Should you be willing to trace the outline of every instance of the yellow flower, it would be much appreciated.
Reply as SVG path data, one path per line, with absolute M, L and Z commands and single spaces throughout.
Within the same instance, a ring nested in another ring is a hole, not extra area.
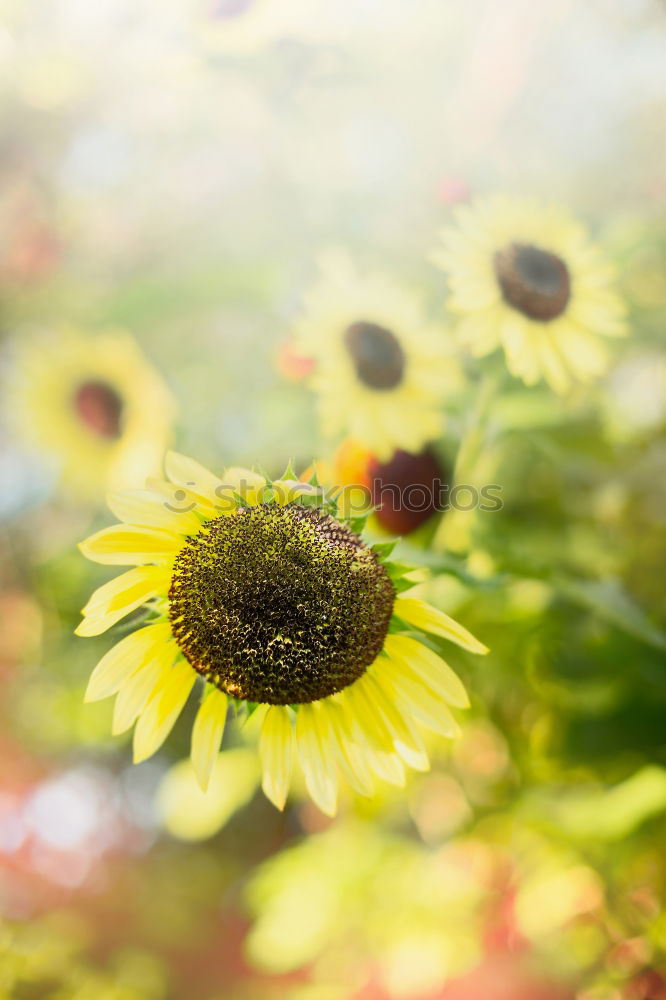
M 418 296 L 380 274 L 357 275 L 345 254 L 331 251 L 321 258 L 321 277 L 305 298 L 305 310 L 296 328 L 295 345 L 301 356 L 314 358 L 315 368 L 308 382 L 317 395 L 322 428 L 326 437 L 352 436 L 381 460 L 387 460 L 396 449 L 416 452 L 441 434 L 443 405 L 450 394 L 460 388 L 462 375 L 458 364 L 447 349 L 445 331 L 426 322 Z
M 461 206 L 455 213 L 455 225 L 442 233 L 442 245 L 431 258 L 448 273 L 451 293 L 449 308 L 462 317 L 458 330 L 463 343 L 477 356 L 483 356 L 502 346 L 510 373 L 531 385 L 544 378 L 556 392 L 565 392 L 575 380 L 586 381 L 604 372 L 608 362 L 603 338 L 620 336 L 626 332 L 624 303 L 613 287 L 613 268 L 590 242 L 583 227 L 563 211 L 528 200 L 493 197 L 471 206 Z
M 112 331 L 93 337 L 70 330 L 58 330 L 49 336 L 39 335 L 31 338 L 19 348 L 10 406 L 19 433 L 48 455 L 58 468 L 65 488 L 78 497 L 93 498 L 101 496 L 109 489 L 135 486 L 143 482 L 147 470 L 157 471 L 169 437 L 169 430 L 174 407 L 170 394 L 160 376 L 149 364 L 130 335 L 122 331 Z
M 87 603 L 78 635 L 100 635 L 128 614 L 147 604 L 148 622 L 118 642 L 95 667 L 86 693 L 89 701 L 116 695 L 113 728 L 117 734 L 134 726 L 134 760 L 143 761 L 162 745 L 200 677 L 204 691 L 192 731 L 192 763 L 201 785 L 206 788 L 221 743 L 229 700 L 261 712 L 260 750 L 265 794 L 280 808 L 284 807 L 295 762 L 300 764 L 310 796 L 326 814 L 335 813 L 339 773 L 361 794 L 372 795 L 375 776 L 402 785 L 405 764 L 422 770 L 428 767 L 420 726 L 453 738 L 459 729 L 447 705 L 465 707 L 469 702 L 459 678 L 423 639 L 428 632 L 479 654 L 487 651 L 468 631 L 441 611 L 401 592 L 407 588 L 404 565 L 390 563 L 390 544 L 368 547 L 344 520 L 337 519 L 314 485 L 296 481 L 289 473 L 274 484 L 246 469 L 227 469 L 221 479 L 187 457 L 170 452 L 165 462 L 168 480 L 149 480 L 145 490 L 118 492 L 109 498 L 110 507 L 121 523 L 101 530 L 81 544 L 82 553 L 95 562 L 133 567 L 99 588 Z

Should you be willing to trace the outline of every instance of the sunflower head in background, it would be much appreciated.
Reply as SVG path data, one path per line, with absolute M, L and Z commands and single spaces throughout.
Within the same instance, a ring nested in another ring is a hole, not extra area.
M 157 471 L 168 442 L 175 405 L 163 379 L 142 354 L 132 337 L 124 331 L 110 331 L 93 337 L 71 330 L 56 330 L 49 335 L 41 334 L 27 337 L 18 350 L 10 393 L 12 403 L 11 410 L 19 434 L 48 456 L 60 472 L 63 488 L 77 499 L 93 500 L 102 497 L 108 490 L 139 485 L 145 480 L 146 470 Z
M 149 480 L 146 490 L 118 492 L 110 497 L 110 507 L 121 523 L 98 532 L 80 546 L 93 562 L 134 567 L 97 589 L 84 609 L 78 635 L 97 636 L 142 606 L 146 609 L 143 626 L 121 640 L 104 656 L 92 674 L 87 694 L 89 701 L 116 695 L 113 729 L 117 734 L 134 726 L 134 761 L 144 760 L 162 746 L 198 679 L 202 696 L 192 733 L 192 764 L 202 786 L 206 787 L 220 746 L 229 703 L 260 715 L 264 793 L 280 808 L 284 807 L 295 759 L 299 761 L 310 796 L 326 814 L 335 813 L 340 773 L 359 794 L 372 795 L 375 777 L 402 785 L 406 766 L 428 768 L 421 726 L 451 738 L 459 729 L 447 705 L 465 707 L 469 702 L 460 680 L 433 648 L 427 635 L 441 637 L 477 654 L 487 651 L 468 631 L 444 613 L 403 592 L 411 588 L 404 565 L 390 562 L 392 542 L 369 546 L 359 534 L 360 524 L 343 519 L 317 486 L 297 481 L 290 469 L 275 483 L 247 469 L 227 469 L 221 478 L 185 456 L 168 453 L 165 480 Z
M 367 449 L 352 439 L 346 439 L 337 448 L 331 461 L 317 464 L 317 477 L 338 492 L 341 507 L 349 500 L 354 509 L 360 509 L 360 491 L 365 491 L 372 528 L 391 535 L 409 536 L 446 508 L 446 494 L 450 484 L 451 474 L 439 450 L 430 444 L 416 454 L 398 449 L 383 463 Z
M 462 387 L 462 376 L 459 364 L 448 350 L 446 332 L 426 320 L 419 297 L 380 274 L 357 275 L 347 256 L 335 250 L 320 257 L 321 277 L 305 297 L 304 309 L 296 328 L 294 342 L 298 354 L 314 360 L 314 369 L 307 382 L 317 395 L 322 431 L 327 438 L 351 436 L 384 462 L 398 449 L 417 452 L 441 433 L 444 403 Z
M 433 261 L 447 272 L 450 288 L 449 309 L 461 317 L 458 329 L 461 340 L 477 357 L 488 354 L 502 346 L 510 372 L 530 386 L 544 378 L 556 392 L 566 392 L 576 380 L 587 381 L 603 373 L 608 365 L 605 339 L 623 335 L 626 331 L 624 303 L 615 290 L 613 268 L 589 240 L 583 227 L 563 211 L 528 200 L 494 197 L 455 210 L 453 225 L 442 233 L 442 244 L 432 255 Z

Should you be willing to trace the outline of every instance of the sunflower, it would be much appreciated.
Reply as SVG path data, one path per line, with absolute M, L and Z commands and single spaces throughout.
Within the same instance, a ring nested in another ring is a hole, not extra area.
M 421 303 L 413 293 L 380 274 L 357 275 L 345 254 L 331 251 L 321 258 L 321 273 L 318 281 L 305 298 L 305 308 L 295 330 L 295 347 L 300 355 L 314 359 L 315 366 L 308 382 L 317 395 L 322 429 L 326 437 L 352 436 L 381 460 L 387 460 L 396 449 L 417 452 L 429 441 L 441 435 L 443 401 L 461 386 L 460 366 L 447 350 L 444 332 L 425 321 Z
M 586 381 L 604 372 L 608 362 L 604 339 L 626 333 L 624 303 L 613 287 L 613 269 L 589 239 L 583 227 L 563 211 L 528 200 L 493 197 L 456 210 L 455 224 L 442 234 L 442 246 L 432 254 L 433 261 L 448 273 L 451 292 L 449 308 L 462 317 L 459 327 L 460 340 L 478 357 L 503 347 L 510 372 L 530 386 L 544 378 L 556 392 L 566 392 L 575 380 Z
M 51 334 L 31 337 L 19 347 L 10 397 L 10 412 L 19 433 L 48 455 L 58 467 L 64 486 L 75 495 L 93 499 L 111 489 L 136 486 L 143 482 L 147 469 L 157 471 L 168 440 L 174 403 L 162 379 L 146 360 L 129 334 L 123 331 L 109 332 L 93 337 L 71 330 L 59 330 Z
M 203 692 L 192 730 L 191 761 L 202 787 L 206 788 L 220 746 L 229 704 L 259 717 L 264 792 L 279 809 L 284 807 L 295 759 L 299 761 L 310 796 L 325 813 L 335 813 L 339 771 L 360 794 L 371 795 L 375 776 L 402 785 L 406 764 L 420 770 L 428 767 L 420 726 L 453 738 L 459 729 L 447 705 L 466 707 L 468 698 L 458 677 L 429 644 L 426 634 L 446 639 L 473 653 L 486 653 L 485 647 L 449 616 L 413 596 L 404 596 L 407 568 L 390 560 L 390 542 L 369 547 L 358 533 L 359 525 L 338 517 L 316 484 L 297 481 L 290 470 L 276 483 L 245 469 L 227 469 L 221 479 L 188 457 L 169 452 L 164 466 L 168 480 L 149 480 L 145 490 L 115 492 L 108 502 L 121 523 L 98 532 L 79 546 L 89 560 L 133 567 L 99 588 L 84 607 L 79 636 L 100 635 L 134 610 L 145 607 L 144 622 L 107 652 L 92 673 L 86 696 L 89 701 L 116 695 L 113 729 L 118 734 L 134 726 L 133 749 L 136 763 L 150 757 L 166 739 L 198 679 Z

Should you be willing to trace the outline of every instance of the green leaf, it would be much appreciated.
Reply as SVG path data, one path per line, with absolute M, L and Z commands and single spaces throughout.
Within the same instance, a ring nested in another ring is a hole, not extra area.
M 399 539 L 396 538 L 389 541 L 376 543 L 371 546 L 372 551 L 381 559 L 388 559 L 398 543 Z
M 387 571 L 391 579 L 395 581 L 411 573 L 419 571 L 423 572 L 423 568 L 405 562 L 397 561 L 389 561 L 384 564 Z
M 282 474 L 279 478 L 282 480 L 286 480 L 290 481 L 294 480 L 298 480 L 298 475 L 294 467 L 292 458 L 290 458 L 288 462 L 287 466 Z
M 424 567 L 437 574 L 451 575 L 470 588 L 481 590 L 494 590 L 505 585 L 508 578 L 506 574 L 500 574 L 487 578 L 481 578 L 474 575 L 467 570 L 465 559 L 446 553 L 440 553 L 416 547 L 404 542 L 400 551 L 407 561 L 413 563 L 412 569 Z
M 585 840 L 615 841 L 625 837 L 651 817 L 666 812 L 666 769 L 649 764 L 624 781 L 610 788 L 604 788 L 596 785 L 565 791 L 560 789 L 556 797 L 536 795 L 533 803 L 540 816 L 546 815 L 563 831 L 571 836 Z

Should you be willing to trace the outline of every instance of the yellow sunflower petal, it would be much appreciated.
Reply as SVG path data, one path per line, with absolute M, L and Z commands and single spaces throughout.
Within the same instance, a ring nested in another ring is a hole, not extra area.
M 413 598 L 397 598 L 394 605 L 394 612 L 398 617 L 419 629 L 446 638 L 473 653 L 484 654 L 489 652 L 488 648 L 478 641 L 470 632 L 448 615 L 423 601 Z
M 325 725 L 325 721 L 314 704 L 305 704 L 300 706 L 297 713 L 296 734 L 299 758 L 308 791 L 316 805 L 327 815 L 333 816 L 336 810 L 337 794 L 337 776 L 332 748 L 330 744 L 330 733 Z
M 167 622 L 147 626 L 126 636 L 105 654 L 92 672 L 85 694 L 85 701 L 90 702 L 105 698 L 116 693 L 133 672 L 150 657 L 160 645 L 171 639 L 171 628 Z
M 352 788 L 361 795 L 368 797 L 374 794 L 374 784 L 366 754 L 354 737 L 353 728 L 350 724 L 342 704 L 331 699 L 327 699 L 323 707 L 329 716 L 336 750 L 338 763 L 346 779 Z
M 129 613 L 154 598 L 167 592 L 171 577 L 170 571 L 164 567 L 144 566 L 132 569 L 115 578 L 96 590 L 83 610 L 84 618 L 75 631 L 77 635 L 87 637 L 101 634 Z
M 544 377 L 554 391 L 560 394 L 567 392 L 571 385 L 571 380 L 563 361 L 558 348 L 554 343 L 547 331 L 542 331 L 538 337 L 533 339 L 538 352 Z
M 213 766 L 218 755 L 225 727 L 227 711 L 227 696 L 219 689 L 209 688 L 200 706 L 193 725 L 191 743 L 191 754 L 192 766 L 203 792 L 207 790 Z
M 350 685 L 342 691 L 343 701 L 356 724 L 356 731 L 360 730 L 363 735 L 364 743 L 379 751 L 391 754 L 395 751 L 391 732 L 378 708 L 371 698 L 367 688 L 363 683 L 365 678 L 361 678 Z
M 283 811 L 289 789 L 293 764 L 293 730 L 289 710 L 282 706 L 270 706 L 263 721 L 260 740 L 260 752 L 263 773 L 262 780 L 262 787 L 266 797 L 279 809 Z
M 156 690 L 141 713 L 135 727 L 133 745 L 133 758 L 135 763 L 141 762 L 157 751 L 169 734 L 188 698 L 197 676 L 190 664 L 184 661 L 178 661 L 170 670 L 162 685 Z
M 383 780 L 398 787 L 404 787 L 406 783 L 406 775 L 404 765 L 397 753 L 390 754 L 369 747 L 368 752 L 368 760 L 375 774 Z
M 447 706 L 416 678 L 405 671 L 403 664 L 390 661 L 385 668 L 384 684 L 389 685 L 395 695 L 396 702 L 404 705 L 406 710 L 423 725 L 448 739 L 460 736 L 460 728 Z
M 132 726 L 153 695 L 166 681 L 177 653 L 177 648 L 173 642 L 166 642 L 155 649 L 150 657 L 145 658 L 120 688 L 115 699 L 112 727 L 113 734 L 117 735 L 124 732 Z
M 102 529 L 79 544 L 80 551 L 91 561 L 108 565 L 140 565 L 146 563 L 163 563 L 172 561 L 183 545 L 183 539 L 167 531 L 144 528 L 132 525 L 119 525 Z
M 177 511 L 194 511 L 207 519 L 216 516 L 214 499 L 208 499 L 183 486 L 163 479 L 148 477 L 146 481 L 146 488 L 159 495 L 171 508 Z
M 462 682 L 448 664 L 435 652 L 416 640 L 407 636 L 397 635 L 388 635 L 385 641 L 384 648 L 389 657 L 403 661 L 435 691 L 451 704 L 460 708 L 469 708 L 469 698 Z M 381 674 L 382 658 L 376 661 L 377 673 Z
M 172 482 L 182 487 L 189 489 L 191 493 L 200 496 L 207 502 L 215 501 L 217 491 L 222 484 L 222 480 L 202 465 L 189 457 L 170 450 L 165 457 L 165 470 L 168 477 Z
M 397 752 L 408 765 L 416 770 L 425 771 L 429 769 L 429 762 L 422 739 L 414 725 L 409 720 L 409 715 L 404 717 L 385 689 L 375 676 L 368 671 L 363 679 L 374 702 L 380 712 L 393 737 L 393 744 Z
M 125 490 L 110 494 L 107 498 L 108 505 L 114 515 L 123 523 L 166 530 L 181 535 L 196 533 L 201 528 L 201 523 L 194 510 L 188 510 L 181 504 L 175 509 L 160 493 L 149 490 Z

